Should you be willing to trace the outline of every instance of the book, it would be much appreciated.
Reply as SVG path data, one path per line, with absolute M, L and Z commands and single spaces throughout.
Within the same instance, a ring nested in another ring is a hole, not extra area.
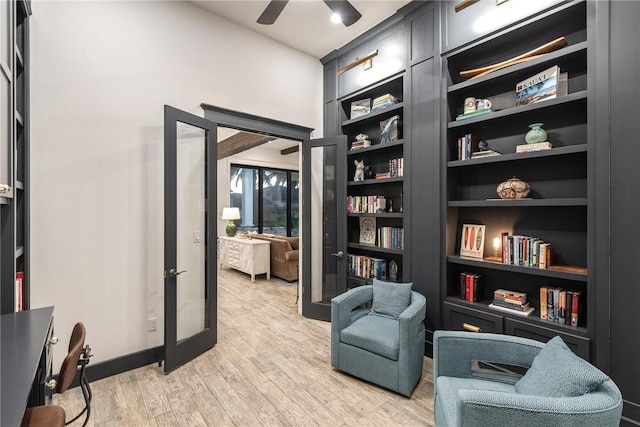
M 458 160 L 465 160 L 470 159 L 473 153 L 478 151 L 479 139 L 473 134 L 466 134 L 458 139 Z
M 359 100 L 351 102 L 351 110 L 350 119 L 357 118 L 368 114 L 371 112 L 370 103 L 370 98 Z
M 522 304 L 515 304 L 503 301 L 504 300 L 494 299 L 492 303 L 493 304 L 498 306 L 507 308 L 518 311 L 524 312 L 529 310 L 530 306 L 529 302 Z
M 460 298 L 464 300 L 466 300 L 466 281 L 467 273 L 462 272 L 464 273 L 460 273 L 460 277 L 459 281 L 460 287 Z
M 472 112 L 460 114 L 457 116 L 455 120 L 457 121 L 466 119 L 483 115 L 493 112 L 491 108 L 486 108 L 484 109 L 476 110 Z
M 544 100 L 556 98 L 558 89 L 558 82 L 560 70 L 557 65 L 551 67 L 516 84 L 515 94 L 516 96 L 516 106 L 526 105 Z
M 578 326 L 579 321 L 580 309 L 580 297 L 581 291 L 574 291 L 572 293 L 571 316 L 571 325 L 574 326 Z
M 380 122 L 380 133 L 381 143 L 385 143 L 398 140 L 398 129 L 399 115 L 394 115 L 388 119 Z
M 16 272 L 15 287 L 15 311 L 18 312 L 24 310 L 24 272 Z
M 543 320 L 547 320 L 547 287 L 541 287 L 540 290 L 540 318 Z
M 552 143 L 547 141 L 545 142 L 536 143 L 530 144 L 524 144 L 516 146 L 516 153 L 521 153 L 538 151 L 547 150 L 552 148 Z
M 493 150 L 483 150 L 485 151 L 481 151 L 473 152 L 471 156 L 472 159 L 478 158 L 482 158 L 494 156 L 498 156 L 502 155 L 502 154 Z
M 504 307 L 499 306 L 492 303 L 489 306 L 489 307 L 500 311 L 507 312 L 517 315 L 522 316 L 528 316 L 534 311 L 534 307 L 529 307 L 528 310 L 524 311 L 520 311 Z

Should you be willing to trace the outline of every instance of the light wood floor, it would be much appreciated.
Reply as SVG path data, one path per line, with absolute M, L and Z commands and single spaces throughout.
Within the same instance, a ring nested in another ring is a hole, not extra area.
M 167 376 L 154 364 L 92 383 L 93 397 L 92 413 L 87 426 L 366 426 L 433 426 L 433 393 L 431 359 L 424 358 L 423 378 L 410 399 L 334 370 L 330 365 L 330 323 L 307 319 L 298 314 L 295 302 L 296 286 L 277 281 L 266 281 L 262 275 L 251 284 L 247 275 L 233 270 L 222 270 L 219 275 L 218 292 L 218 341 L 214 348 Z M 77 413 L 83 401 L 80 390 L 76 388 L 54 397 L 54 403 L 65 407 L 69 419 Z M 98 355 L 100 348 L 94 345 L 93 352 Z M 81 426 L 82 422 L 77 420 L 72 426 Z

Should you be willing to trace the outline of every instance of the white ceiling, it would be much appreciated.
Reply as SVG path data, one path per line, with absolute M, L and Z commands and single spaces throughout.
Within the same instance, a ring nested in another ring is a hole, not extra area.
M 268 4 L 270 0 L 192 0 L 192 2 L 222 17 L 316 58 L 321 58 L 344 45 L 392 15 L 410 0 L 350 0 L 350 2 L 362 15 L 359 21 L 348 27 L 341 24 L 334 24 L 330 22 L 331 11 L 322 0 L 290 0 L 276 21 L 273 25 L 260 25 L 256 21 Z

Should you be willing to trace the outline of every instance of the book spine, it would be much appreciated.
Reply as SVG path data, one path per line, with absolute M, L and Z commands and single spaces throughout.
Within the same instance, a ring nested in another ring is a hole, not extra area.
M 553 321 L 557 323 L 558 321 L 559 323 L 559 307 L 560 299 L 559 295 L 560 293 L 560 289 L 556 288 L 553 292 L 554 297 L 553 302 Z
M 460 287 L 460 298 L 464 300 L 466 300 L 466 273 L 460 273 L 459 283 Z
M 553 288 L 548 288 L 547 291 L 547 320 L 553 321 L 553 300 L 554 292 Z
M 566 299 L 566 291 L 562 290 L 559 293 L 559 303 L 558 322 L 564 325 L 565 321 Z
M 466 294 L 466 300 L 469 301 L 473 301 L 473 289 L 472 278 L 471 274 L 466 274 L 465 278 Z
M 482 296 L 482 292 L 481 285 L 480 281 L 481 275 L 477 274 L 473 274 L 473 301 L 477 302 L 481 300 Z
M 571 325 L 574 326 L 578 326 L 579 318 L 579 297 L 581 292 L 579 291 L 574 291 L 572 297 L 572 304 L 571 321 Z
M 567 291 L 566 294 L 566 299 L 565 320 L 565 324 L 570 325 L 571 323 L 572 306 L 573 302 L 573 292 L 571 291 Z
M 547 320 L 547 287 L 541 287 L 540 290 L 540 318 L 543 320 Z

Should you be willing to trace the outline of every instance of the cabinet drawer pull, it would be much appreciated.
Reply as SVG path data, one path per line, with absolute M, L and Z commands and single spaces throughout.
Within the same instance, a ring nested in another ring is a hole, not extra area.
M 53 336 L 54 337 L 51 337 L 49 341 L 49 345 L 54 345 L 58 343 L 59 339 L 57 337 Z
M 481 332 L 481 328 L 477 326 L 471 324 L 465 323 L 463 323 L 462 326 L 463 329 L 467 331 L 474 332 Z

